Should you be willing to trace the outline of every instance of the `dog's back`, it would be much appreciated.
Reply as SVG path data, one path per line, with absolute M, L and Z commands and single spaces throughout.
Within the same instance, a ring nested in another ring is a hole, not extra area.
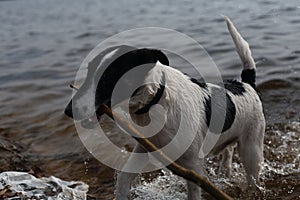
M 176 129 L 182 121 L 182 112 L 186 117 L 187 137 L 189 137 L 188 132 L 196 132 L 194 140 L 188 149 L 177 162 L 187 167 L 202 173 L 198 168 L 201 163 L 200 155 L 207 155 L 208 151 L 218 153 L 233 143 L 238 143 L 238 151 L 250 182 L 254 179 L 257 180 L 263 159 L 263 142 L 265 126 L 262 104 L 258 94 L 257 94 L 255 81 L 256 73 L 255 65 L 248 43 L 246 43 L 233 26 L 230 20 L 226 18 L 228 27 L 237 47 L 237 51 L 241 58 L 244 66 L 241 75 L 241 81 L 227 81 L 222 85 L 217 85 L 206 83 L 200 83 L 177 70 L 168 66 L 163 65 L 157 62 L 154 68 L 150 70 L 145 80 L 145 83 L 160 83 L 161 76 L 165 73 L 165 87 L 166 89 L 160 99 L 159 103 L 166 111 L 166 121 L 163 128 L 152 140 L 157 146 L 162 147 L 168 144 L 174 138 L 177 133 Z M 137 109 L 143 107 L 148 104 L 159 89 L 159 84 L 152 84 L 148 87 L 145 87 L 135 98 L 140 100 L 133 108 Z M 219 136 L 217 141 L 212 149 L 207 147 L 205 143 L 211 143 L 205 139 L 208 133 L 215 134 Z M 148 119 L 146 124 L 150 122 L 148 114 L 140 115 L 135 115 L 133 110 L 132 117 L 142 124 Z M 132 105 L 135 105 L 133 100 Z

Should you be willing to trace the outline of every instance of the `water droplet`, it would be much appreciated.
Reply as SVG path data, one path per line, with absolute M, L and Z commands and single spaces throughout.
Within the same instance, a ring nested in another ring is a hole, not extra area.
M 85 168 L 85 175 L 87 175 L 88 171 L 88 164 L 89 160 L 85 160 L 84 162 Z

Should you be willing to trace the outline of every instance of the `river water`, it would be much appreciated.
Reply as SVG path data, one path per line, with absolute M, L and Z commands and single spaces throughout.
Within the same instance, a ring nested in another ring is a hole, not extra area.
M 262 178 L 264 182 L 262 193 L 255 194 L 255 198 L 276 199 L 300 199 L 300 124 L 299 120 L 300 104 L 300 0 L 283 1 L 257 0 L 245 2 L 236 0 L 228 2 L 212 1 L 169 0 L 165 1 L 152 0 L 146 1 L 132 0 L 106 1 L 54 0 L 50 1 L 24 0 L 12 0 L 10 1 L 0 1 L 0 103 L 0 143 L 1 157 L 0 170 L 31 170 L 47 176 L 54 175 L 64 179 L 84 181 L 90 185 L 90 194 L 98 199 L 113 199 L 115 172 L 99 162 L 88 153 L 78 137 L 73 121 L 64 116 L 63 111 L 73 92 L 67 86 L 74 81 L 75 75 L 82 61 L 98 43 L 115 34 L 129 29 L 145 27 L 162 27 L 176 30 L 193 38 L 201 44 L 219 68 L 225 79 L 239 78 L 241 69 L 240 62 L 228 33 L 222 14 L 230 17 L 251 46 L 257 65 L 257 83 L 262 96 L 267 124 L 265 143 L 265 162 Z M 181 180 L 171 175 L 167 171 L 163 171 L 149 183 L 143 176 L 132 192 L 135 199 L 186 199 L 185 187 Z M 243 189 L 243 168 L 239 162 L 238 156 L 235 156 L 232 179 L 218 178 L 216 158 L 209 158 L 207 169 L 212 180 L 232 196 L 237 198 Z M 181 70 L 193 74 L 190 69 L 171 59 L 171 63 Z M 166 40 L 164 45 L 171 48 L 174 41 Z M 191 46 L 189 55 L 198 58 Z

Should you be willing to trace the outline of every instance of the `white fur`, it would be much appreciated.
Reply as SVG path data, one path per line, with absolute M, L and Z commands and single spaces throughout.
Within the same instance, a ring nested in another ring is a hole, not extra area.
M 92 116 L 95 111 L 95 107 L 93 106 L 95 101 L 94 97 L 96 88 L 94 81 L 94 79 L 92 79 L 87 81 L 90 82 L 89 86 L 86 90 L 82 90 L 85 92 L 76 100 L 78 101 L 74 101 L 75 103 L 75 108 L 79 108 L 75 110 L 77 111 L 76 115 L 80 116 L 84 116 L 86 113 L 90 113 L 90 115 L 85 117 L 89 118 L 92 117 Z
M 243 63 L 244 67 L 244 69 L 255 69 L 256 67 L 249 45 L 243 38 L 237 30 L 231 21 L 227 16 L 224 16 L 225 21 L 226 19 L 228 29 L 231 35 L 233 40 L 236 47 L 236 49 Z

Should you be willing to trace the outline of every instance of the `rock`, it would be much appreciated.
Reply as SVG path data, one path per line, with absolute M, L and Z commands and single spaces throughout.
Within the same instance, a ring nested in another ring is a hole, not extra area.
M 88 185 L 82 182 L 78 181 L 65 181 L 53 176 L 51 176 L 48 178 L 45 177 L 37 178 L 30 174 L 25 172 L 8 171 L 0 173 L 0 199 L 12 200 L 17 198 L 24 199 L 33 199 L 40 200 L 38 199 L 59 200 L 71 200 L 69 199 L 78 200 L 85 200 L 87 197 Z

